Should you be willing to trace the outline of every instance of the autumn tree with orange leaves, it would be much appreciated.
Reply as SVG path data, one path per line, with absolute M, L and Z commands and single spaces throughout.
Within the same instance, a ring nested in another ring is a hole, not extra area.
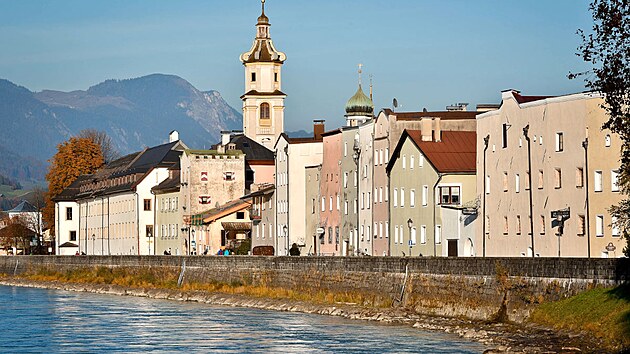
M 43 218 L 45 223 L 50 226 L 51 235 L 54 235 L 54 216 L 55 204 L 53 200 L 58 195 L 81 175 L 95 172 L 104 162 L 102 151 L 100 146 L 89 138 L 73 137 L 57 146 L 57 152 L 49 162 L 51 163 L 46 178 L 48 182 L 48 192 L 46 196 L 46 201 L 43 213 Z

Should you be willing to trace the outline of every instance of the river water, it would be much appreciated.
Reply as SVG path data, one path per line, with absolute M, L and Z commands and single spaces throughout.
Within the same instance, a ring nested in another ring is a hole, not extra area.
M 215 306 L 205 304 L 122 296 L 71 292 L 44 289 L 0 286 L 0 352 L 163 352 L 242 353 L 480 353 L 484 348 L 481 344 L 464 341 L 455 335 L 421 331 L 414 328 L 343 319 L 338 317 Z

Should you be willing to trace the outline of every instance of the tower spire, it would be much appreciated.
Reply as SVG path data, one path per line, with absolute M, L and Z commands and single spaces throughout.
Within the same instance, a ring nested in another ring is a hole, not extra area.
M 262 12 L 263 16 L 264 14 L 264 12 L 265 0 L 261 0 Z
M 361 81 L 362 68 L 363 64 L 361 63 L 359 63 L 358 66 L 358 81 L 359 87 L 362 83 Z
M 370 86 L 369 87 L 369 97 L 371 101 L 373 98 L 373 91 L 372 78 L 372 74 L 370 74 L 369 77 Z

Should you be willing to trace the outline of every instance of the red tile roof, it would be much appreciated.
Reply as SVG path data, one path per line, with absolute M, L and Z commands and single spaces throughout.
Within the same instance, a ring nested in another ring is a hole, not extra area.
M 395 115 L 398 120 L 418 120 L 424 117 L 439 118 L 442 120 L 467 119 L 475 120 L 476 115 L 480 113 L 476 111 L 438 111 L 434 112 L 400 112 L 390 113 Z
M 524 96 L 517 92 L 513 92 L 513 95 L 516 100 L 519 104 L 541 100 L 549 98 L 556 97 L 557 96 Z
M 456 131 L 442 131 L 441 142 L 429 141 L 422 141 L 422 135 L 420 130 L 404 130 L 407 134 L 414 142 L 424 154 L 427 160 L 435 167 L 438 172 L 476 172 L 476 132 Z

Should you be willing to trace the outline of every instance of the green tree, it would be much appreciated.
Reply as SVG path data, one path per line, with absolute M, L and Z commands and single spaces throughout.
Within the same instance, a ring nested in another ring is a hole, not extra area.
M 621 192 L 627 196 L 630 195 L 630 2 L 626 0 L 593 0 L 589 7 L 594 22 L 591 33 L 587 34 L 582 30 L 577 31 L 583 41 L 576 54 L 592 66 L 590 71 L 573 74 L 569 74 L 569 78 L 584 77 L 587 88 L 604 94 L 604 102 L 601 107 L 608 113 L 610 119 L 601 127 L 619 135 L 622 142 L 621 152 L 621 161 L 619 181 Z M 616 225 L 622 230 L 627 242 L 623 253 L 630 257 L 630 202 L 627 198 L 620 203 L 610 208 L 611 215 L 617 218 Z
M 48 191 L 43 212 L 44 223 L 48 225 L 54 225 L 54 203 L 53 199 L 72 183 L 81 175 L 94 173 L 104 162 L 101 147 L 92 140 L 88 138 L 73 137 L 57 146 L 57 152 L 50 161 L 50 167 L 45 179 L 48 181 Z M 54 235 L 54 227 L 51 227 L 51 235 Z

